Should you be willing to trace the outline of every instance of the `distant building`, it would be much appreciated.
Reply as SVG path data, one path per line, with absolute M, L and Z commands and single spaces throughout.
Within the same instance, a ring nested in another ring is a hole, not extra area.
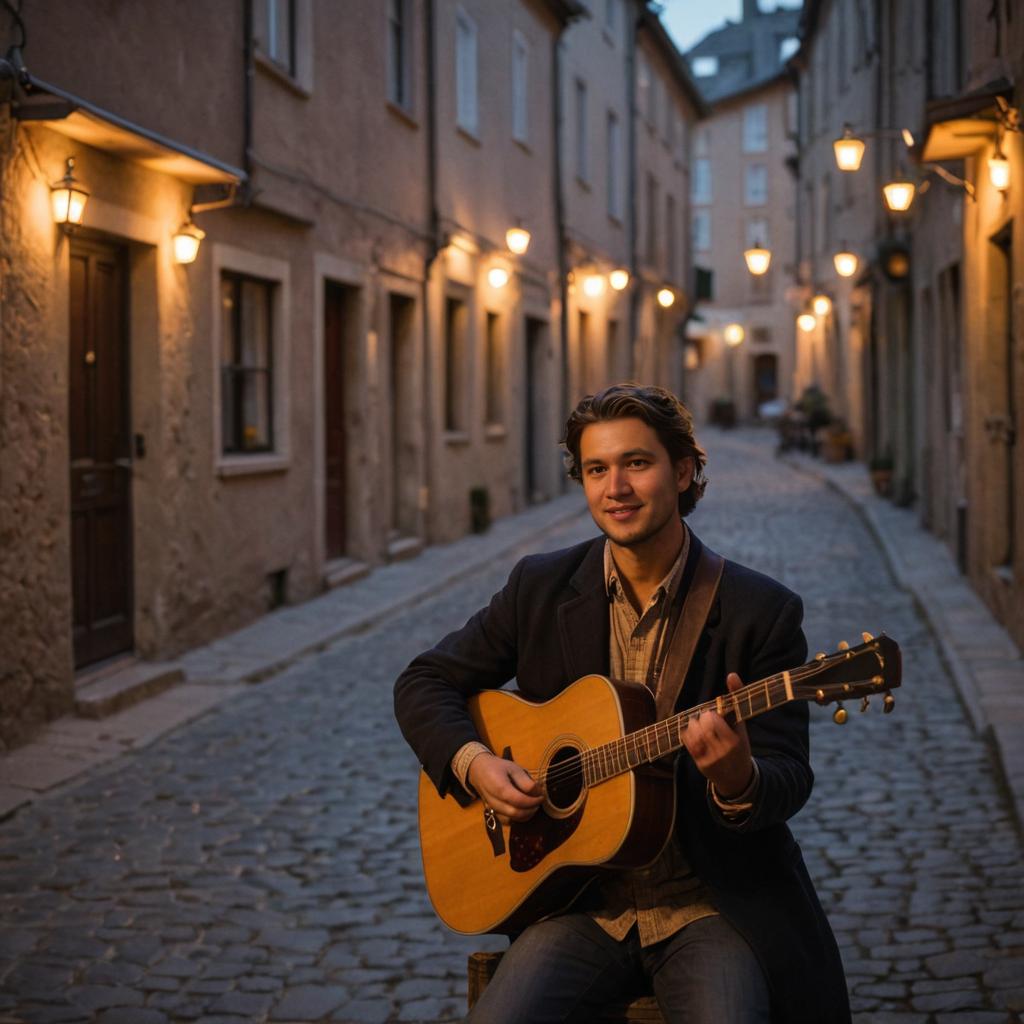
M 792 164 L 796 126 L 794 88 L 784 64 L 797 46 L 798 10 L 760 11 L 753 0 L 745 0 L 742 20 L 712 32 L 685 55 L 701 92 L 711 106 L 711 114 L 696 127 L 691 142 L 691 242 L 695 265 L 705 271 L 712 293 L 697 304 L 695 319 L 688 324 L 689 356 L 688 392 L 699 413 L 705 416 L 713 402 L 728 399 L 742 419 L 756 416 L 762 404 L 775 399 L 792 400 L 795 388 L 794 319 L 796 313 L 787 290 L 793 272 L 796 238 L 795 184 Z M 750 273 L 743 253 L 756 245 L 772 252 L 769 270 L 760 276 Z

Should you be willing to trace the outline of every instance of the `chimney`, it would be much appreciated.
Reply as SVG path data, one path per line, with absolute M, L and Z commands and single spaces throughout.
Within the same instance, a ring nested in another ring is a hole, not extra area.
M 760 13 L 758 0 L 743 0 L 743 8 L 742 21 L 745 23 L 759 16 Z

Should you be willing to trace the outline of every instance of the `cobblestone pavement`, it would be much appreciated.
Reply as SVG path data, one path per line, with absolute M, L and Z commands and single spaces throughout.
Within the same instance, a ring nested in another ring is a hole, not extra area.
M 462 621 L 502 583 L 512 560 L 504 559 L 361 635 L 344 639 L 219 707 L 204 718 L 40 801 L 0 825 L 0 1022 L 66 1021 L 141 1024 L 180 1022 L 453 1020 L 464 1006 L 466 952 L 503 946 L 503 939 L 455 937 L 436 923 L 422 889 L 415 821 L 416 764 L 391 718 L 391 682 L 410 657 Z M 896 586 L 863 523 L 834 491 L 771 459 L 769 440 L 746 434 L 710 437 L 712 486 L 691 523 L 719 551 L 776 576 L 804 595 L 812 651 L 885 629 L 904 647 L 905 675 L 893 716 L 874 708 L 838 728 L 823 709 L 811 711 L 816 793 L 794 824 L 842 948 L 858 1024 L 1000 1024 L 1020 1021 L 1024 1005 L 1024 893 L 1021 845 L 985 746 L 973 731 L 912 600 Z M 583 516 L 537 541 L 552 548 L 592 534 Z

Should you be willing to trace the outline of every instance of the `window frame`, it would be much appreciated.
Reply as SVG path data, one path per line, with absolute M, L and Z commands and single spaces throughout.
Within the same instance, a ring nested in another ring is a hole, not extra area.
M 749 154 L 758 154 L 767 152 L 769 139 L 768 122 L 768 109 L 767 104 L 762 102 L 746 105 L 743 110 L 742 137 L 742 152 Z
M 479 58 L 478 29 L 475 21 L 460 5 L 455 12 L 455 58 L 456 126 L 474 138 L 478 138 L 480 127 L 479 94 Z
M 744 172 L 744 206 L 751 207 L 760 207 L 768 204 L 768 171 L 767 164 L 758 162 L 746 165 Z M 750 184 L 755 180 L 754 173 L 758 172 L 763 181 L 763 190 L 758 198 Z
M 388 0 L 387 21 L 387 100 L 406 113 L 411 114 L 413 109 L 412 82 L 412 57 L 413 53 L 411 7 L 409 0 Z M 397 45 L 400 51 L 396 58 L 396 23 L 393 17 L 393 10 L 396 5 L 399 12 L 399 20 L 397 24 Z

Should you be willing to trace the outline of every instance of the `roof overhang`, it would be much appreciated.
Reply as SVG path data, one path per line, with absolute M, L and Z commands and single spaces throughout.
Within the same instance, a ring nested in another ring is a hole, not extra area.
M 246 180 L 245 172 L 206 154 L 133 123 L 68 92 L 31 76 L 27 76 L 27 81 L 12 103 L 13 116 L 21 121 L 43 123 L 49 128 L 77 141 L 194 185 L 238 185 Z
M 1006 79 L 1000 79 L 981 88 L 955 98 L 932 101 L 926 107 L 924 140 L 921 147 L 921 160 L 927 164 L 967 158 L 989 143 L 996 136 L 1000 119 L 997 97 L 1011 98 L 1012 86 Z

